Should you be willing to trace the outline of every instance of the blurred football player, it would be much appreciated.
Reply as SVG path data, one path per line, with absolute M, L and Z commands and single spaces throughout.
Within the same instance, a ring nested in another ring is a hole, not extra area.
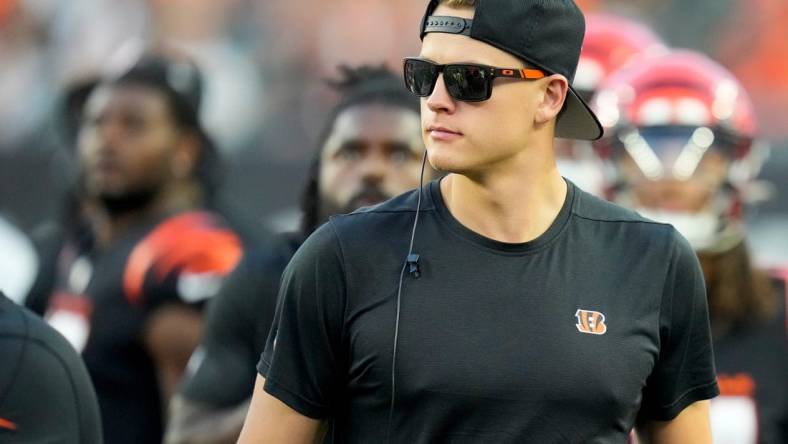
M 785 339 L 785 285 L 780 283 L 774 288 L 766 274 L 754 268 L 747 249 L 742 215 L 744 204 L 743 189 L 753 177 L 751 159 L 753 144 L 757 136 L 756 119 L 748 94 L 730 73 L 704 55 L 688 51 L 678 51 L 643 61 L 614 74 L 602 87 L 593 102 L 607 136 L 596 144 L 597 152 L 613 166 L 609 194 L 615 202 L 632 207 L 646 217 L 674 225 L 688 240 L 698 255 L 705 275 L 716 364 L 721 396 L 712 401 L 711 417 L 715 443 L 788 443 L 788 356 Z
M 573 86 L 584 99 L 590 100 L 602 82 L 618 69 L 641 58 L 654 56 L 666 52 L 667 48 L 660 37 L 644 24 L 631 19 L 610 14 L 596 13 L 587 15 L 585 37 Z M 590 143 L 580 140 L 558 139 L 556 145 L 556 160 L 561 174 L 586 191 L 598 196 L 602 195 L 604 188 L 604 165 L 594 154 Z
M 233 270 L 243 252 L 241 238 L 215 213 L 204 209 L 206 189 L 197 178 L 210 174 L 212 149 L 208 136 L 202 129 L 198 116 L 202 86 L 200 72 L 190 60 L 180 57 L 149 54 L 140 58 L 130 68 L 105 78 L 89 93 L 79 128 L 76 151 L 80 186 L 75 204 L 75 217 L 83 228 L 76 237 L 66 239 L 50 259 L 55 264 L 52 291 L 41 292 L 27 303 L 44 314 L 49 323 L 64 335 L 82 355 L 96 389 L 103 422 L 104 440 L 113 443 L 160 442 L 163 432 L 163 410 L 199 340 L 202 321 L 201 305 L 216 292 L 224 276 Z
M 356 68 L 341 67 L 341 78 L 330 83 L 340 94 L 340 101 L 331 112 L 319 142 L 319 150 L 313 161 L 302 199 L 302 222 L 300 232 L 283 237 L 281 254 L 249 252 L 212 303 L 203 340 L 194 358 L 195 373 L 190 375 L 172 405 L 172 414 L 165 443 L 212 443 L 235 442 L 239 435 L 252 393 L 256 374 L 255 367 L 263 350 L 273 318 L 281 274 L 292 255 L 304 239 L 333 214 L 351 212 L 360 207 L 377 203 L 418 186 L 424 147 L 420 134 L 419 103 L 402 85 L 401 78 L 383 67 L 361 66 Z

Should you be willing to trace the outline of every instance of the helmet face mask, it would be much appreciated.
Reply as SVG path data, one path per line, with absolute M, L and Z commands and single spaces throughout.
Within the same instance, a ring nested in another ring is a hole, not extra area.
M 621 175 L 620 179 L 630 187 L 652 191 L 647 195 L 655 197 L 648 200 L 649 205 L 690 211 L 699 210 L 702 205 L 697 199 L 688 199 L 698 193 L 691 190 L 703 190 L 708 194 L 720 188 L 726 182 L 730 165 L 728 147 L 719 142 L 714 143 L 714 133 L 707 128 L 667 127 L 655 127 L 621 133 L 619 142 L 621 147 L 616 150 L 615 162 Z M 662 193 L 655 192 L 662 189 Z

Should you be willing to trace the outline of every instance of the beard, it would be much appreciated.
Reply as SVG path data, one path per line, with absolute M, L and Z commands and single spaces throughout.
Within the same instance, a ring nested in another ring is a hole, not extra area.
M 102 205 L 110 215 L 116 216 L 136 211 L 142 209 L 151 204 L 155 199 L 159 191 L 158 187 L 142 187 L 140 188 L 119 194 L 111 193 L 103 193 L 99 194 L 98 199 Z
M 343 214 L 350 213 L 361 207 L 373 205 L 387 200 L 393 196 L 386 193 L 377 185 L 369 184 L 365 184 L 363 188 L 353 195 L 349 201 L 343 205 L 326 196 L 321 196 L 320 209 L 320 224 L 326 222 L 330 216 L 337 214 Z
M 375 205 L 391 198 L 392 196 L 386 193 L 377 185 L 366 185 L 365 187 L 353 196 L 343 210 L 346 213 L 352 212 L 361 207 Z

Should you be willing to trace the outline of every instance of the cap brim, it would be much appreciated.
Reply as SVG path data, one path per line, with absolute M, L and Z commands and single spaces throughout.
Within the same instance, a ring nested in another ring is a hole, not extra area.
M 584 101 L 571 86 L 566 97 L 566 106 L 562 113 L 557 117 L 555 136 L 561 138 L 587 140 L 596 140 L 602 137 L 603 133 L 603 128 L 595 115 Z

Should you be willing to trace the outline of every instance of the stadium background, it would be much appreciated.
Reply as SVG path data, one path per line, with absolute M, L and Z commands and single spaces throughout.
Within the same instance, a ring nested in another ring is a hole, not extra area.
M 228 174 L 222 191 L 256 221 L 280 228 L 292 227 L 297 218 L 297 199 L 317 132 L 333 97 L 320 80 L 332 76 L 338 63 L 385 62 L 397 70 L 402 57 L 418 53 L 417 26 L 425 0 L 0 0 L 0 210 L 28 232 L 57 213 L 64 192 L 74 175 L 71 148 L 64 135 L 63 96 L 69 86 L 108 67 L 127 47 L 178 47 L 194 56 L 208 76 L 203 119 L 221 149 Z M 603 0 L 577 2 L 587 11 L 611 11 L 638 19 L 652 26 L 672 46 L 702 50 L 732 70 L 746 86 L 755 101 L 764 139 L 771 145 L 771 155 L 760 175 L 769 198 L 753 207 L 749 213 L 751 240 L 761 263 L 788 262 L 788 42 L 788 3 L 784 0 Z

